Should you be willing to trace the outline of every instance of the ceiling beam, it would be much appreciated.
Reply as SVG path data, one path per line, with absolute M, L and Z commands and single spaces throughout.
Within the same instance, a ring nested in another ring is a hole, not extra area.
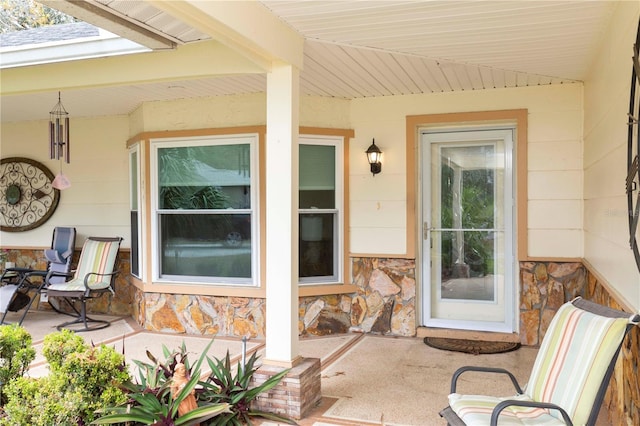
M 292 28 L 287 25 L 260 3 L 254 0 L 238 1 L 209 1 L 187 0 L 180 1 L 146 0 L 150 3 L 204 33 L 238 51 L 263 68 L 265 72 L 269 72 L 274 61 L 288 63 L 299 69 L 303 69 L 303 52 L 304 38 Z

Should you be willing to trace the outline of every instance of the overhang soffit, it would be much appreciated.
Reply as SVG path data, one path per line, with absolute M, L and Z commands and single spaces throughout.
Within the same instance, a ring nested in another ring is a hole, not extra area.
M 260 3 L 253 0 L 249 1 L 207 1 L 189 0 L 169 2 L 160 0 L 148 0 L 156 7 L 166 12 L 242 54 L 258 65 L 262 67 L 264 72 L 270 72 L 273 62 L 286 63 L 302 69 L 303 65 L 303 54 L 304 38 L 292 28 L 275 16 Z
M 0 71 L 1 82 L 0 95 L 11 95 L 94 87 L 104 87 L 176 80 L 184 80 L 246 74 L 260 74 L 264 72 L 258 65 L 236 51 L 216 41 L 207 41 L 180 46 L 173 50 L 167 50 L 134 54 L 37 65 L 25 67 L 4 69 Z

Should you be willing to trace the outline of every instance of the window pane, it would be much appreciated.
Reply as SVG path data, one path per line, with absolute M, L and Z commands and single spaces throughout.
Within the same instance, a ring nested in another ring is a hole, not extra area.
M 160 214 L 161 271 L 161 275 L 184 276 L 196 277 L 200 276 L 238 278 L 251 278 L 252 261 L 251 256 L 251 214 Z
M 432 231 L 432 238 L 436 247 L 439 247 L 441 255 L 440 264 L 441 299 L 494 300 L 495 296 L 495 278 L 501 274 L 498 263 L 502 261 L 496 258 L 496 244 L 503 234 L 493 231 L 445 231 Z M 433 268 L 432 273 L 437 273 L 437 268 Z M 432 277 L 437 281 L 437 277 Z
M 130 157 L 130 198 L 131 210 L 138 210 L 138 155 L 137 151 L 132 151 Z
M 300 231 L 299 248 L 300 252 L 299 261 L 299 274 L 301 278 L 310 277 L 335 277 L 335 248 L 336 244 L 335 229 L 335 213 L 326 213 L 321 214 L 313 213 L 310 214 L 300 213 Z
M 130 215 L 131 252 L 130 259 L 130 268 L 131 274 L 140 278 L 139 229 L 138 200 L 138 185 L 138 152 L 135 150 L 130 152 L 130 204 L 131 208 Z
M 251 208 L 250 185 L 250 144 L 237 144 L 233 145 L 199 146 L 163 148 L 158 148 L 159 206 L 160 209 L 246 209 Z
M 321 145 L 300 145 L 299 150 L 299 208 L 304 209 L 313 208 L 330 209 L 335 208 L 335 146 Z
M 496 155 L 494 145 L 480 145 L 482 146 L 445 148 L 442 151 L 442 192 L 441 199 L 444 211 L 442 224 L 442 228 L 490 229 L 494 228 L 494 195 L 497 189 L 495 181 L 495 169 L 491 166 Z
M 131 239 L 130 250 L 130 266 L 131 274 L 137 277 L 140 277 L 139 262 L 139 245 L 138 232 L 139 234 L 138 225 L 138 211 L 131 211 L 130 214 Z

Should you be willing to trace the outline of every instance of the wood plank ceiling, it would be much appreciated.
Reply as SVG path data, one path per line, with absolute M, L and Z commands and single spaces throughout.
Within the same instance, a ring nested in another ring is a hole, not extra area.
M 303 68 L 301 76 L 301 94 L 351 99 L 357 98 L 569 83 L 583 80 L 600 47 L 599 42 L 616 5 L 616 1 L 536 1 L 528 0 L 490 1 L 278 1 L 262 0 L 262 4 L 305 38 Z M 243 75 L 190 81 L 171 82 L 172 91 L 165 82 L 89 91 L 84 98 L 109 100 L 101 113 L 128 113 L 142 101 L 265 92 L 266 80 L 265 75 Z M 182 44 L 207 39 L 206 35 L 153 6 L 153 2 L 114 0 L 91 0 L 94 4 L 118 16 Z M 95 107 L 81 107 L 88 114 L 96 114 Z M 132 90 L 137 94 L 135 102 L 131 98 Z M 9 116 L 3 111 L 3 122 Z

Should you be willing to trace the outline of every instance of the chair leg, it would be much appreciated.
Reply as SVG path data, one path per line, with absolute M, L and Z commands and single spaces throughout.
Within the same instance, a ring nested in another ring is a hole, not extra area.
M 76 317 L 80 316 L 80 311 L 78 311 L 74 304 L 66 297 L 50 296 L 49 300 L 49 304 L 54 311 L 60 314 L 68 315 L 69 316 Z M 62 299 L 74 312 L 74 313 L 67 312 L 63 310 L 61 306 L 57 306 L 52 302 L 58 298 Z
M 28 313 L 30 308 L 36 297 L 39 293 L 40 289 L 34 289 L 35 291 L 34 295 L 29 298 L 29 302 L 23 307 L 24 311 L 20 319 L 17 324 L 21 326 L 25 318 Z M 23 293 L 28 296 L 29 292 L 29 288 L 25 289 L 19 286 L 15 291 L 12 299 L 15 298 L 17 293 Z M 9 311 L 9 307 L 8 305 L 0 320 L 0 324 L 9 324 L 4 322 Z
M 98 330 L 106 328 L 111 325 L 109 321 L 96 319 L 87 316 L 86 311 L 86 299 L 79 299 L 81 306 L 80 311 L 75 310 L 79 314 L 74 320 L 63 323 L 57 326 L 57 330 L 68 329 L 75 332 L 81 332 Z M 82 324 L 84 327 L 77 328 L 69 327 L 75 324 Z M 95 325 L 90 325 L 90 323 Z
M 25 318 L 29 311 L 29 310 L 35 299 L 40 293 L 40 292 L 39 288 L 30 299 L 27 305 L 25 306 L 23 315 L 21 317 L 18 323 L 21 326 Z
M 466 426 L 466 423 L 452 410 L 450 406 L 448 406 L 439 413 L 440 416 L 444 418 L 447 422 L 447 426 Z

